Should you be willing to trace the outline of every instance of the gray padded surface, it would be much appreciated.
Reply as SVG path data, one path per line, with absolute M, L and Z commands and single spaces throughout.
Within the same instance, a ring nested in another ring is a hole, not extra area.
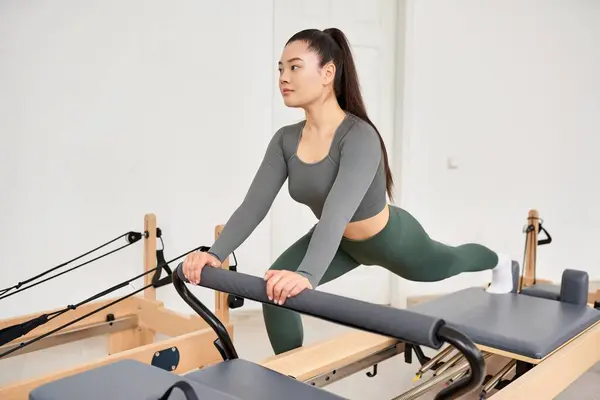
M 156 367 L 132 360 L 123 360 L 114 363 L 45 384 L 31 391 L 28 400 L 115 400 L 119 399 L 138 400 L 157 400 L 164 394 L 171 385 L 180 380 L 185 380 L 192 385 L 201 400 L 235 400 L 239 398 L 208 387 L 204 384 L 187 379 Z M 185 400 L 185 396 L 181 390 L 174 389 L 168 400 Z
M 468 288 L 431 301 L 410 307 L 411 310 L 444 319 L 448 325 L 460 330 L 476 343 L 535 359 L 541 359 L 588 327 L 600 320 L 600 311 L 588 307 L 514 293 L 502 294 L 490 294 L 479 288 Z
M 207 368 L 189 373 L 184 376 L 189 380 L 207 384 L 214 388 L 223 390 L 235 396 L 248 400 L 339 400 L 344 398 L 301 382 L 277 372 L 242 359 L 236 359 L 223 362 Z
M 550 284 L 536 284 L 522 289 L 522 294 L 543 298 L 555 300 L 559 300 L 560 296 L 561 287 L 556 285 Z
M 191 384 L 200 400 L 278 400 L 284 398 L 288 400 L 339 400 L 343 398 L 250 362 L 238 359 L 217 364 L 199 371 L 182 376 L 133 360 L 123 360 L 43 385 L 30 392 L 29 400 L 108 400 L 124 399 L 133 400 L 158 400 L 175 382 L 183 380 Z M 168 400 L 185 400 L 185 396 L 181 390 L 174 388 Z

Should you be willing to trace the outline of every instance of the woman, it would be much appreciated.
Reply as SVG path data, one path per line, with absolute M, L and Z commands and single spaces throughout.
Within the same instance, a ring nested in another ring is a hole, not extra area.
M 244 242 L 266 215 L 285 181 L 289 178 L 289 191 L 293 199 L 310 207 L 319 221 L 315 226 L 282 254 L 265 274 L 267 295 L 270 301 L 281 305 L 288 298 L 341 276 L 360 265 L 378 265 L 405 279 L 427 282 L 439 281 L 463 272 L 492 270 L 492 282 L 487 291 L 494 293 L 506 293 L 512 290 L 511 260 L 508 256 L 500 255 L 481 245 L 471 243 L 453 247 L 432 240 L 417 221 L 406 211 L 387 203 L 386 192 L 391 200 L 393 182 L 383 141 L 376 128 L 367 116 L 350 47 L 344 34 L 339 29 L 331 28 L 323 31 L 312 29 L 301 31 L 290 38 L 285 47 L 279 65 L 279 87 L 286 106 L 303 108 L 307 117 L 304 121 L 283 127 L 276 132 L 269 144 L 264 158 L 244 200 L 228 221 L 221 234 L 208 252 L 191 253 L 184 261 L 183 272 L 192 283 L 199 283 L 202 268 L 206 265 L 216 266 Z M 279 354 L 303 345 L 303 332 L 300 316 L 292 311 L 270 305 L 263 305 L 263 314 L 274 353 Z

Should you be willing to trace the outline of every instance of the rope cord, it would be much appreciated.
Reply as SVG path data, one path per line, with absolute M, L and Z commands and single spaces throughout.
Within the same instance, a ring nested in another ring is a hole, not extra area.
M 42 325 L 54 318 L 55 318 L 70 310 L 73 310 L 80 306 L 104 296 L 112 292 L 127 286 L 133 281 L 162 268 L 167 265 L 197 250 L 206 250 L 207 246 L 199 246 L 182 254 L 171 260 L 134 277 L 115 285 L 110 288 L 96 294 L 74 305 L 70 305 L 62 309 L 50 314 L 43 314 L 38 317 L 20 324 L 5 328 L 0 331 L 0 345 L 8 342 L 26 334 L 38 326 Z M 0 359 L 5 356 L 14 352 L 26 346 L 36 342 L 52 334 L 94 314 L 120 302 L 154 285 L 151 283 L 111 302 L 105 305 L 71 321 L 35 338 L 21 344 L 5 352 L 0 354 Z M 7 341 L 3 340 L 3 334 L 9 334 L 6 336 L 17 336 Z
M 83 254 L 59 265 L 51 268 L 37 275 L 20 282 L 13 286 L 0 290 L 0 300 L 6 298 L 23 291 L 36 286 L 40 284 L 56 278 L 68 272 L 72 271 L 123 249 L 137 242 L 142 238 L 142 234 L 137 232 L 127 232 Z M 126 236 L 128 237 L 128 241 L 129 243 L 107 253 L 57 274 L 38 282 L 22 288 L 22 286 L 32 282 L 44 276 L 86 256 Z

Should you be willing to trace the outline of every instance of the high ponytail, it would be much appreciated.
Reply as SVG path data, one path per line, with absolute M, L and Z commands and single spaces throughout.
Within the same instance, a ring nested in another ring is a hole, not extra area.
M 334 89 L 337 100 L 341 108 L 351 114 L 355 115 L 371 125 L 378 134 L 384 159 L 386 178 L 386 190 L 389 198 L 393 201 L 393 178 L 389 165 L 387 151 L 382 137 L 378 130 L 368 116 L 362 96 L 358 75 L 349 43 L 344 33 L 336 28 L 328 28 L 323 31 L 316 29 L 309 29 L 298 32 L 289 39 L 287 43 L 299 40 L 307 42 L 309 48 L 319 54 L 322 66 L 329 62 L 333 62 L 336 68 L 336 74 L 334 78 Z

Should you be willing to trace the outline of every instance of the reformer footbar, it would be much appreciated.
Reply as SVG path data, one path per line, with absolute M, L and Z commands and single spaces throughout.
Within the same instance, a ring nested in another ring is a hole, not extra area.
M 173 284 L 180 295 L 214 330 L 218 338 L 215 344 L 221 351 L 223 362 L 183 376 L 176 375 L 132 360 L 122 361 L 55 381 L 37 388 L 30 393 L 30 400 L 41 400 L 74 399 L 84 395 L 87 400 L 110 398 L 147 399 L 160 399 L 174 385 L 181 381 L 188 382 L 200 399 L 279 399 L 283 396 L 288 400 L 312 399 L 319 400 L 341 399 L 341 397 L 256 364 L 240 359 L 224 326 L 187 288 L 180 264 L 173 275 Z M 420 314 L 410 311 L 374 304 L 313 290 L 306 290 L 297 296 L 286 300 L 285 305 L 274 305 L 343 325 L 396 338 L 400 340 L 437 349 L 447 342 L 463 353 L 469 365 L 469 374 L 438 393 L 435 399 L 452 399 L 467 393 L 482 383 L 484 376 L 484 361 L 482 355 L 468 337 L 446 324 L 443 319 Z M 263 303 L 269 303 L 266 293 L 266 284 L 263 279 L 237 272 L 208 267 L 203 269 L 200 285 L 217 291 L 224 292 Z M 182 394 L 173 392 L 173 396 Z

